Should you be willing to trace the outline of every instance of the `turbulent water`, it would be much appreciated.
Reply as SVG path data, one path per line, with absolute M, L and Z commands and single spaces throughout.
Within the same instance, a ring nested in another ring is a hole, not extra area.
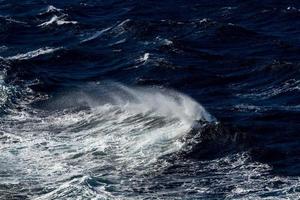
M 296 1 L 167 1 L 136 1 L 100 0 L 48 1 L 26 0 L 19 2 L 0 0 L 0 199 L 192 199 L 300 199 L 300 103 L 300 4 Z

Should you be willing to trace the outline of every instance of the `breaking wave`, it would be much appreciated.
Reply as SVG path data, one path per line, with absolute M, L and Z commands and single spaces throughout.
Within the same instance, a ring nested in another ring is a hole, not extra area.
M 41 197 L 51 199 L 67 197 L 69 193 L 85 189 L 89 196 L 96 197 L 88 186 L 81 187 L 83 180 L 88 180 L 97 170 L 97 177 L 107 177 L 108 181 L 113 182 L 121 187 L 123 181 L 128 181 L 129 176 L 133 173 L 143 174 L 149 171 L 162 156 L 178 151 L 183 145 L 182 137 L 189 132 L 196 120 L 201 120 L 208 123 L 214 121 L 213 117 L 200 105 L 189 97 L 180 93 L 166 89 L 150 88 L 133 88 L 118 84 L 111 84 L 99 85 L 91 84 L 81 89 L 54 99 L 48 103 L 40 103 L 44 109 L 38 108 L 32 109 L 28 112 L 24 111 L 12 114 L 1 120 L 4 124 L 1 128 L 2 136 L 2 152 L 0 173 L 11 174 L 6 178 L 6 183 L 12 185 L 29 183 L 33 180 L 37 183 L 24 186 L 30 191 L 39 190 L 48 191 Z M 14 170 L 13 175 L 6 170 Z M 100 186 L 95 190 L 104 190 Z M 31 197 L 35 197 L 34 193 L 29 193 Z

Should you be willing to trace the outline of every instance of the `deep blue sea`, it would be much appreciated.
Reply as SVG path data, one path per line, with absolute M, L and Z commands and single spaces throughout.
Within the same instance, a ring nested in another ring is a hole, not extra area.
M 0 0 L 0 200 L 113 199 L 125 200 L 130 199 L 206 199 L 300 199 L 300 1 L 296 0 L 209 0 L 163 0 L 159 1 L 141 0 Z

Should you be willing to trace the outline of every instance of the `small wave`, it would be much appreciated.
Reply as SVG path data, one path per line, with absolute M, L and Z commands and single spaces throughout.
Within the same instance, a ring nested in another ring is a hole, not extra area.
M 283 10 L 283 12 L 288 13 L 299 13 L 300 11 L 300 9 L 297 8 L 293 6 L 288 6 L 287 8 Z
M 106 28 L 102 30 L 96 31 L 96 32 L 91 34 L 87 34 L 87 38 L 84 39 L 80 42 L 83 43 L 84 43 L 95 39 L 103 35 L 103 34 L 108 32 L 111 31 L 111 33 L 115 33 L 116 34 L 115 37 L 119 36 L 120 35 L 125 31 L 124 29 L 124 25 L 132 20 L 128 19 L 127 19 L 110 27 Z
M 26 60 L 37 57 L 41 55 L 49 54 L 61 49 L 60 47 L 56 48 L 46 47 L 45 47 L 35 50 L 22 54 L 18 54 L 14 56 L 7 57 L 6 59 L 9 60 Z
M 22 24 L 22 25 L 26 25 L 27 23 L 22 21 L 16 20 L 10 17 L 6 18 L 5 19 L 5 20 L 11 23 Z
M 115 33 L 115 37 L 119 36 L 126 32 L 126 26 L 125 28 L 126 24 L 127 24 L 133 20 L 127 19 L 123 21 L 122 21 L 119 23 L 113 26 L 111 31 L 114 35 Z
M 171 40 L 165 39 L 163 41 L 162 39 L 162 44 L 168 46 L 168 45 L 172 45 L 173 43 Z
M 60 17 L 55 15 L 56 16 L 53 16 L 50 20 L 39 25 L 37 26 L 42 27 L 46 27 L 50 25 L 54 25 L 53 24 L 60 26 L 61 25 L 69 24 L 73 24 L 74 25 L 79 23 L 76 21 L 68 21 L 63 18 L 63 16 Z
M 125 38 L 123 39 L 121 39 L 115 42 L 110 43 L 109 46 L 119 45 L 124 43 L 128 40 Z
M 131 20 L 129 19 L 127 19 L 123 21 L 116 25 L 116 27 L 120 27 L 119 28 L 124 26 L 125 25 L 129 22 L 131 22 Z
M 4 45 L 3 45 L 1 46 L 0 47 L 0 53 L 5 51 L 8 50 L 8 47 Z
M 46 13 L 47 11 L 47 13 L 52 12 L 60 12 L 63 10 L 55 7 L 56 6 L 50 5 L 47 7 Z
M 63 9 L 58 8 L 52 5 L 50 5 L 45 8 L 43 8 L 39 14 L 40 15 L 54 14 L 56 13 L 61 14 L 63 10 Z
M 93 34 L 85 39 L 82 40 L 81 43 L 84 43 L 95 39 L 99 37 L 105 33 L 106 32 L 112 29 L 111 28 L 111 27 L 104 29 L 100 31 L 98 31 Z
M 150 54 L 149 53 L 145 53 L 143 56 L 138 59 L 137 60 L 137 61 L 142 62 L 147 62 L 149 58 Z
M 238 94 L 238 96 L 247 97 L 245 98 L 259 99 L 263 100 L 272 98 L 277 97 L 285 93 L 292 92 L 299 92 L 300 90 L 300 80 L 292 79 L 283 82 L 276 85 L 275 84 L 261 88 L 257 88 L 250 90 L 250 93 L 242 94 Z
M 205 24 L 212 21 L 213 20 L 206 18 L 204 18 L 200 20 L 199 21 L 200 24 Z
M 253 105 L 245 104 L 237 104 L 239 105 L 235 105 L 234 108 L 236 110 L 240 112 L 262 112 L 260 111 L 267 109 L 265 108 L 261 108 L 263 107 Z

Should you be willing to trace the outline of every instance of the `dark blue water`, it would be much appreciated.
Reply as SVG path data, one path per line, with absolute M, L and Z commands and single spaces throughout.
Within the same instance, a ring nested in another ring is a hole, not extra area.
M 296 1 L 218 1 L 156 1 L 80 0 L 67 1 L 30 0 L 18 1 L 0 0 L 0 199 L 277 199 L 298 199 L 300 195 L 300 56 L 300 3 Z

